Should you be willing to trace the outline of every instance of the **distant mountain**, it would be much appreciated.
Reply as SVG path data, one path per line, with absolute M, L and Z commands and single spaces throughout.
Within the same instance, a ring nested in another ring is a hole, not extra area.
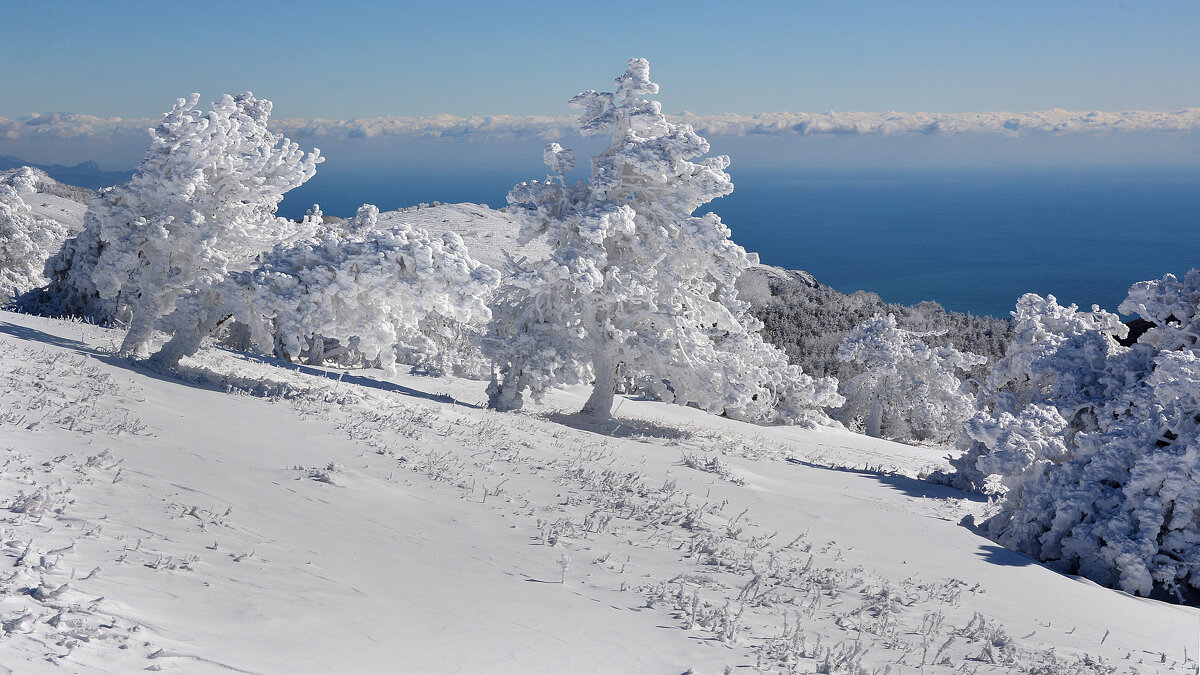
M 123 171 L 102 171 L 94 161 L 88 161 L 72 166 L 38 164 L 26 161 L 16 157 L 0 155 L 0 171 L 29 166 L 43 170 L 52 178 L 62 183 L 94 189 L 115 185 L 126 182 L 133 174 L 133 170 Z

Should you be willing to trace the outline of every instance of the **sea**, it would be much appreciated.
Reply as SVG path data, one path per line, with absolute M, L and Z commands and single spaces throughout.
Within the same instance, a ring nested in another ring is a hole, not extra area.
M 732 172 L 736 190 L 701 210 L 716 212 L 731 229 L 735 240 L 766 264 L 805 271 L 841 292 L 872 291 L 887 301 L 912 304 L 931 299 L 954 311 L 1006 317 L 1022 294 L 1054 295 L 1060 303 L 1116 310 L 1132 283 L 1200 267 L 1200 164 L 1196 165 L 1164 167 L 1130 167 L 891 169 L 750 168 Z M 315 202 L 328 214 L 349 216 L 364 202 L 389 210 L 427 202 L 474 202 L 502 208 L 508 188 L 520 181 L 542 177 L 516 170 L 461 171 L 405 169 L 322 169 L 312 180 L 287 195 L 280 214 L 299 218 Z

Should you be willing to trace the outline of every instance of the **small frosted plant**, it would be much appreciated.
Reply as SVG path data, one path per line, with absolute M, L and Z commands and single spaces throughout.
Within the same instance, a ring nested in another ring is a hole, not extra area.
M 558 561 L 560 568 L 560 583 L 565 585 L 565 580 L 566 574 L 570 566 L 570 559 L 568 555 L 564 553 L 560 557 Z

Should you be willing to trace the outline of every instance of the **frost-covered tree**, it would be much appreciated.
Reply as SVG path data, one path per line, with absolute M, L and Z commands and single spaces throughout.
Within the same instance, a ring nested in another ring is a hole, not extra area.
M 37 177 L 28 166 L 7 176 L 0 184 L 0 303 L 6 303 L 17 295 L 46 284 L 47 280 L 43 274 L 45 262 L 60 248 L 67 235 L 65 228 L 50 219 L 37 218 L 23 197 L 36 194 Z
M 751 303 L 751 313 L 763 322 L 762 334 L 765 340 L 785 351 L 790 361 L 799 365 L 811 376 L 833 376 L 842 384 L 862 372 L 858 365 L 837 359 L 838 349 L 851 330 L 871 317 L 895 314 L 899 328 L 928 334 L 923 340 L 930 347 L 952 345 L 956 348 L 985 356 L 993 363 L 1004 354 L 1011 331 L 1011 320 L 952 312 L 929 300 L 910 306 L 884 302 L 878 295 L 864 291 L 845 295 L 823 284 L 805 272 L 760 265 L 747 271 L 739 280 L 739 297 Z M 972 369 L 971 376 L 980 381 L 987 375 L 987 363 Z
M 611 145 L 592 160 L 590 179 L 570 186 L 565 176 L 574 166 L 573 152 L 551 143 L 543 156 L 550 169 L 546 182 L 521 183 L 508 194 L 510 209 L 522 217 L 521 242 L 544 236 L 552 251 L 548 260 L 520 265 L 493 302 L 494 319 L 485 345 L 498 370 L 489 389 L 489 405 L 504 411 L 521 407 L 526 389 L 536 397 L 552 386 L 592 381 L 593 390 L 582 412 L 597 418 L 609 418 L 617 386 L 631 387 L 662 399 L 747 418 L 795 420 L 824 417 L 819 408 L 840 403 L 835 380 L 812 380 L 758 336 L 759 322 L 749 314 L 735 287 L 738 276 L 758 259 L 730 240 L 730 231 L 716 215 L 693 216 L 698 207 L 733 190 L 724 155 L 691 162 L 709 152 L 709 144 L 687 125 L 676 125 L 666 120 L 658 103 L 640 97 L 658 92 L 645 59 L 632 59 L 613 93 L 585 92 L 571 99 L 571 105 L 583 110 L 578 122 L 583 135 L 610 134 Z
M 153 359 L 169 367 L 197 350 L 203 340 L 220 325 L 231 321 L 245 327 L 251 348 L 295 360 L 303 356 L 316 365 L 329 358 L 344 363 L 375 363 L 393 372 L 398 352 L 429 373 L 447 372 L 469 360 L 474 346 L 461 344 L 469 332 L 491 319 L 486 301 L 499 285 L 499 272 L 471 258 L 461 238 L 453 232 L 435 238 L 426 231 L 402 223 L 390 229 L 378 229 L 378 208 L 366 204 L 343 229 L 325 228 L 313 239 L 276 246 L 254 270 L 232 273 L 217 283 L 202 285 L 178 298 L 177 310 L 163 320 L 162 327 L 174 336 Z M 321 218 L 316 208 L 308 218 L 315 222 Z
M 1011 396 L 995 398 L 992 408 L 969 421 L 965 435 L 972 458 L 959 469 L 975 484 L 983 477 L 1004 496 L 998 513 L 983 524 L 984 531 L 999 542 L 1061 569 L 1143 596 L 1158 590 L 1182 599 L 1200 589 L 1200 338 L 1200 270 L 1191 270 L 1182 282 L 1173 276 L 1134 285 L 1120 309 L 1156 324 L 1127 349 L 1114 340 L 1125 333 L 1105 311 L 1079 312 L 1027 295 L 1018 311 L 1025 324 L 1007 368 L 996 376 L 1008 386 Z M 1037 331 L 1042 331 L 1042 346 L 1035 346 Z
M 955 484 L 967 489 L 982 489 L 990 475 L 1001 476 L 1006 483 L 1027 479 L 1030 468 L 1061 456 L 1063 444 L 1052 440 L 1042 442 L 1028 437 L 1031 429 L 1057 429 L 1056 433 L 1072 436 L 1079 431 L 1095 430 L 1097 423 L 1095 408 L 1108 394 L 1104 379 L 1111 360 L 1124 350 L 1117 341 L 1128 333 L 1118 316 L 1095 307 L 1090 311 L 1080 311 L 1076 305 L 1059 306 L 1054 296 L 1025 295 L 1018 300 L 1014 316 L 1014 336 L 1004 356 L 996 362 L 979 392 L 980 411 L 957 439 L 962 455 L 951 462 L 956 467 Z M 988 484 L 1004 490 L 996 478 Z
M 954 438 L 967 418 L 975 411 L 974 398 L 959 371 L 965 374 L 974 366 L 984 363 L 987 358 L 947 346 L 931 348 L 922 340 L 926 334 L 898 328 L 895 316 L 890 314 L 885 317 L 874 317 L 856 327 L 843 342 L 838 353 L 839 359 L 857 363 L 864 371 L 842 385 L 842 393 L 847 399 L 841 410 L 843 423 L 861 417 L 865 433 L 871 436 L 926 441 L 946 441 Z
M 53 316 L 71 316 L 84 318 L 101 324 L 128 325 L 130 307 L 118 297 L 101 298 L 92 277 L 101 253 L 105 246 L 101 239 L 100 223 L 112 208 L 106 201 L 106 196 L 116 188 L 101 189 L 91 200 L 84 217 L 84 226 L 82 230 L 66 240 L 56 254 L 50 257 L 45 264 L 44 273 L 49 282 L 43 292 L 33 294 L 22 303 L 25 308 L 35 313 Z
M 231 271 L 246 270 L 259 255 L 281 241 L 297 236 L 295 224 L 274 215 L 284 193 L 309 179 L 322 159 L 317 151 L 305 155 L 294 143 L 266 127 L 273 104 L 247 92 L 237 97 L 223 96 L 208 113 L 195 109 L 200 95 L 180 100 L 152 132 L 150 148 L 129 183 L 99 193 L 89 207 L 83 232 L 65 247 L 63 258 L 54 262 L 55 272 L 75 297 L 65 302 L 110 315 L 129 315 L 129 328 L 121 352 L 134 355 L 146 354 L 156 321 L 175 310 L 176 300 L 187 290 L 219 281 Z

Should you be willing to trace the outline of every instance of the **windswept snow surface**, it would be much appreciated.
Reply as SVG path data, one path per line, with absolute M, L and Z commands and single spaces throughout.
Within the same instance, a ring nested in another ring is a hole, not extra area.
M 1054 572 L 998 547 L 958 522 L 989 507 L 958 492 L 914 478 L 945 463 L 936 449 L 905 446 L 827 428 L 759 427 L 655 402 L 621 399 L 612 425 L 583 429 L 570 414 L 587 396 L 586 386 L 563 391 L 519 414 L 486 411 L 482 381 L 318 370 L 211 348 L 184 362 L 182 375 L 160 374 L 111 355 L 123 334 L 87 325 L 2 313 L 0 328 L 0 671 L 39 672 L 638 672 L 876 672 L 1195 673 L 1200 612 L 1111 590 Z

